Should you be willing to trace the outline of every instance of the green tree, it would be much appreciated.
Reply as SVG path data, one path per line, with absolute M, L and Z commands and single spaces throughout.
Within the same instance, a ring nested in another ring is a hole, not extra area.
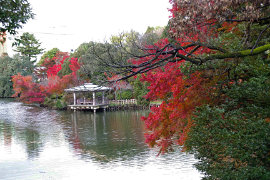
M 73 54 L 71 54 L 71 57 L 74 57 L 79 59 L 86 54 L 86 53 L 91 46 L 92 44 L 92 42 L 88 42 L 90 43 L 83 43 L 77 48 Z
M 163 34 L 163 32 L 165 28 L 163 27 L 158 26 L 156 27 L 151 27 L 149 25 L 146 31 L 143 35 L 142 37 L 142 41 L 143 41 L 147 44 L 153 44 L 157 42 L 159 40 L 160 40 Z
M 131 58 L 133 54 L 143 54 L 142 50 L 138 49 L 138 44 L 143 44 L 151 42 L 151 43 L 155 42 L 160 38 L 163 28 L 159 27 L 153 28 L 149 27 L 147 31 L 144 35 L 139 34 L 139 33 L 134 31 L 126 32 L 111 37 L 109 42 L 100 43 L 98 42 L 94 42 L 84 43 L 79 46 L 72 55 L 72 57 L 77 57 L 82 65 L 79 71 L 82 78 L 90 80 L 94 83 L 98 83 L 103 82 L 107 80 L 106 76 L 104 74 L 105 71 L 113 75 L 116 74 L 121 76 L 122 69 L 115 69 L 110 66 L 112 61 L 117 64 L 126 65 L 128 64 L 127 59 Z M 110 53 L 108 57 L 108 49 Z
M 104 66 L 100 65 L 103 64 L 102 59 L 106 49 L 106 47 L 110 46 L 111 48 L 111 44 L 107 43 L 88 42 L 90 43 L 86 44 L 83 44 L 76 50 L 74 54 L 78 57 L 79 57 L 79 61 L 81 65 L 81 67 L 78 73 L 80 74 L 83 79 L 87 80 L 91 80 L 91 82 L 96 83 L 100 83 L 100 81 L 104 81 L 106 80 L 106 76 L 104 74 Z M 109 70 L 109 67 L 105 69 Z M 78 56 L 78 55 L 80 51 L 80 55 Z
M 133 88 L 133 92 L 134 96 L 138 103 L 138 104 L 143 105 L 149 105 L 150 101 L 144 97 L 147 95 L 148 91 L 147 86 L 148 86 L 146 82 L 141 82 L 140 79 L 140 74 L 139 77 L 135 79 L 132 83 Z
M 14 74 L 20 73 L 24 76 L 33 74 L 32 73 L 33 65 L 29 58 L 24 56 L 19 56 L 18 54 L 14 56 L 12 57 L 14 58 L 7 57 L 9 56 L 1 57 L 0 60 L 0 97 L 12 97 L 10 96 L 14 93 L 12 89 L 13 89 L 13 85 L 11 80 L 11 76 L 16 75 Z
M 26 0 L 0 0 L 0 32 L 8 32 L 11 34 L 16 34 L 16 30 L 22 27 L 22 25 L 26 23 L 29 19 L 33 18 L 34 14 L 32 13 L 32 9 L 28 1 Z
M 71 73 L 72 73 L 72 72 L 69 66 L 71 65 L 70 60 L 69 62 L 70 58 L 68 58 L 68 59 L 64 61 L 61 67 L 63 68 L 58 72 L 57 76 L 58 75 L 60 77 L 62 77 Z
M 20 52 L 22 56 L 23 55 L 26 56 L 30 58 L 30 60 L 33 60 L 33 62 L 37 61 L 36 60 L 36 56 L 39 54 L 41 54 L 44 49 L 41 48 L 41 43 L 36 39 L 34 35 L 27 32 L 25 32 L 19 37 L 21 38 L 16 39 L 16 42 L 14 43 L 16 47 L 16 52 Z M 34 60 L 32 59 L 34 58 L 35 58 Z
M 58 52 L 59 52 L 61 51 L 57 48 L 54 48 L 44 53 L 41 57 L 41 58 L 37 64 L 39 66 L 41 66 L 46 58 L 53 59 L 51 58 L 55 57 Z

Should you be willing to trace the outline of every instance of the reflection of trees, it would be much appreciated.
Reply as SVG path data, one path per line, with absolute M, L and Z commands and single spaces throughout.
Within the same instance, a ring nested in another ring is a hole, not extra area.
M 6 146 L 11 146 L 12 138 L 12 127 L 10 125 L 3 123 L 1 123 L 0 128 L 2 132 L 3 130 L 4 144 Z
M 40 134 L 37 131 L 29 129 L 25 129 L 22 133 L 22 136 L 24 136 L 25 143 L 26 145 L 26 149 L 27 155 L 29 159 L 33 159 L 39 157 L 39 152 L 40 154 L 41 149 L 43 146 L 42 142 L 40 138 Z
M 94 158 L 96 160 L 105 162 L 106 161 L 118 159 L 125 160 L 134 158 L 138 155 L 146 151 L 146 147 L 144 143 L 144 139 L 143 135 L 144 125 L 139 119 L 141 115 L 136 112 L 118 112 L 96 113 L 98 114 L 79 112 L 75 112 L 77 113 L 72 114 L 72 133 L 69 139 L 75 151 L 85 158 Z
M 4 116 L 0 116 L 3 120 L 0 119 L 0 139 L 3 139 L 4 145 L 7 146 L 18 144 L 26 151 L 28 159 L 38 158 L 43 149 L 44 143 L 47 142 L 47 138 L 49 138 L 49 142 L 54 141 L 54 144 L 60 144 L 59 136 L 63 136 L 62 132 L 64 131 L 64 136 L 67 138 L 76 154 L 81 156 L 84 159 L 94 159 L 95 161 L 104 162 L 112 160 L 116 161 L 129 160 L 135 159 L 148 151 L 144 143 L 143 130 L 144 132 L 144 124 L 140 121 L 141 112 L 134 111 L 126 112 L 114 112 L 98 113 L 94 114 L 89 112 L 76 112 L 76 113 L 53 111 L 42 110 L 26 106 L 22 106 L 18 104 L 13 104 L 11 110 L 4 115 L 9 117 L 5 119 Z
M 29 159 L 37 158 L 41 149 L 43 146 L 40 136 L 39 132 L 31 129 L 26 129 L 18 131 L 18 129 L 11 124 L 4 122 L 0 122 L 0 139 L 2 139 L 1 135 L 2 136 L 3 136 L 5 146 L 11 146 L 11 143 L 13 139 L 16 139 L 24 143 L 26 147 L 26 149 L 27 155 Z
M 11 146 L 11 143 L 13 139 L 16 139 L 24 143 L 26 147 L 26 149 L 27 155 L 29 159 L 37 158 L 41 149 L 43 146 L 40 136 L 39 132 L 34 130 L 30 129 L 19 130 L 11 124 L 4 122 L 0 122 L 0 139 L 2 139 L 1 135 L 2 136 L 3 136 L 5 146 Z

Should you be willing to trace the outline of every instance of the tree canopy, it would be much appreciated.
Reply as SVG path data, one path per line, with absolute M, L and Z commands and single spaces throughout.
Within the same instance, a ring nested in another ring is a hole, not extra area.
M 1 57 L 0 60 L 0 97 L 11 97 L 14 92 L 12 87 L 13 85 L 11 80 L 11 76 L 15 75 L 15 74 L 19 73 L 25 76 L 27 75 L 31 75 L 32 73 L 33 65 L 29 58 L 25 57 L 22 57 L 17 54 L 18 55 L 13 56 L 12 58 L 8 56 Z
M 215 61 L 219 59 L 234 58 L 252 56 L 263 53 L 270 49 L 267 33 L 270 27 L 269 6 L 269 1 L 265 0 L 249 1 L 219 1 L 204 0 L 199 3 L 196 1 L 191 1 L 171 0 L 172 6 L 170 10 L 172 14 L 169 24 L 169 33 L 170 39 L 164 39 L 157 45 L 148 47 L 143 43 L 137 43 L 137 49 L 142 53 L 134 53 L 125 48 L 121 51 L 121 56 L 125 57 L 126 53 L 132 56 L 136 64 L 126 64 L 125 58 L 123 58 L 123 65 L 115 63 L 112 64 L 108 53 L 108 64 L 118 69 L 118 72 L 127 75 L 122 78 L 128 78 L 147 71 L 153 69 L 163 66 L 168 62 L 184 60 L 193 64 L 200 65 L 208 61 Z M 116 46 L 121 48 L 121 42 Z M 233 45 L 229 43 L 233 41 Z M 230 34 L 230 32 L 235 34 Z
M 29 57 L 29 59 L 35 62 L 36 61 L 36 56 L 42 53 L 44 49 L 41 48 L 41 43 L 36 39 L 34 35 L 27 32 L 25 32 L 19 37 L 21 38 L 16 39 L 15 45 L 16 47 L 15 51 L 18 52 L 22 53 L 20 54 Z M 35 59 L 33 59 L 34 57 Z
M 37 64 L 39 66 L 41 66 L 44 62 L 46 58 L 53 59 L 51 58 L 55 57 L 58 52 L 59 52 L 61 51 L 57 48 L 54 48 L 50 50 L 45 52 L 41 57 L 41 58 Z
M 121 41 L 125 41 L 124 38 L 106 50 L 106 54 L 103 54 L 102 63 L 113 68 L 121 81 L 133 77 L 139 77 L 140 81 L 149 83 L 148 92 L 145 98 L 152 100 L 161 100 L 162 104 L 158 107 L 153 107 L 148 117 L 143 118 L 147 127 L 146 141 L 151 147 L 158 146 L 161 154 L 173 149 L 177 143 L 181 149 L 195 154 L 199 161 L 195 166 L 205 174 L 205 179 L 267 179 L 270 175 L 269 157 L 270 145 L 269 133 L 270 125 L 269 83 L 270 75 L 270 58 L 269 54 L 270 46 L 270 2 L 266 0 L 221 1 L 203 0 L 198 1 L 186 0 L 170 0 L 172 7 L 170 11 L 172 15 L 169 22 L 167 37 L 151 45 L 134 39 L 132 44 L 137 50 L 126 48 Z M 116 48 L 120 58 L 114 58 Z
M 22 25 L 26 23 L 29 19 L 33 18 L 34 14 L 33 15 L 32 9 L 28 1 L 26 0 L 1 0 L 0 3 L 0 32 L 8 32 L 11 34 L 16 34 L 16 30 L 22 27 Z

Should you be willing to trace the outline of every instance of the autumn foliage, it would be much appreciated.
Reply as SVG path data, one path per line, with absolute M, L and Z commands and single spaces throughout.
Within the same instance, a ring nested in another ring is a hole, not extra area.
M 12 77 L 13 85 L 13 89 L 15 92 L 13 95 L 13 97 L 19 97 L 19 99 L 23 102 L 30 104 L 31 103 L 42 103 L 47 94 L 46 90 L 46 87 L 32 81 L 32 76 L 22 76 L 21 74 L 17 74 Z
M 122 77 L 120 75 L 112 74 L 108 75 L 106 72 L 105 75 L 107 77 L 108 81 L 112 82 L 111 84 L 111 88 L 115 89 L 113 90 L 118 90 L 126 88 L 128 85 L 129 84 L 125 81 L 116 81 Z
M 37 83 L 33 82 L 32 76 L 23 76 L 19 74 L 12 76 L 13 88 L 15 92 L 13 96 L 19 98 L 22 102 L 29 103 L 43 103 L 45 97 L 54 94 L 60 95 L 64 90 L 70 86 L 74 85 L 77 81 L 77 77 L 76 72 L 79 70 L 80 66 L 78 62 L 77 58 L 70 58 L 67 53 L 59 52 L 55 57 L 51 58 L 46 58 L 42 65 L 43 68 L 39 69 L 39 71 L 35 73 L 39 75 L 46 73 L 47 78 L 43 79 L 41 83 Z M 57 75 L 62 68 L 64 61 L 69 61 L 70 63 L 69 67 L 71 71 L 71 73 L 61 77 Z
M 194 1 L 182 1 L 170 0 L 172 7 L 169 11 L 171 12 L 170 31 L 171 37 L 174 38 L 174 45 L 166 38 L 160 40 L 153 45 L 145 45 L 145 56 L 128 60 L 139 67 L 132 72 L 138 72 L 142 73 L 141 81 L 149 83 L 149 93 L 144 97 L 152 101 L 158 100 L 163 101 L 159 107 L 153 107 L 148 117 L 143 117 L 148 131 L 146 134 L 146 141 L 151 147 L 156 146 L 160 147 L 160 152 L 164 152 L 169 151 L 173 144 L 179 144 L 185 148 L 185 142 L 190 128 L 194 125 L 192 120 L 193 114 L 197 108 L 205 104 L 213 104 L 217 103 L 216 98 L 218 81 L 224 80 L 224 74 L 214 75 L 214 73 L 207 70 L 194 70 L 183 60 L 178 61 L 183 57 L 191 57 L 198 60 L 200 56 L 204 57 L 208 55 L 217 53 L 218 48 L 213 48 L 209 43 L 210 39 L 216 41 L 219 37 L 219 33 L 233 33 L 238 34 L 239 30 L 237 26 L 240 22 L 225 22 L 223 17 L 217 16 L 216 12 L 225 16 L 227 12 L 221 7 L 235 5 L 235 2 L 229 1 L 223 4 L 218 1 L 204 0 L 200 6 Z M 232 16 L 230 16 L 233 20 L 238 17 L 243 18 L 249 15 L 244 13 L 245 16 L 235 15 L 238 7 L 233 7 Z M 178 50 L 178 57 L 172 57 L 170 53 L 162 53 L 174 51 L 177 47 L 186 47 Z M 231 80 L 223 83 L 226 87 L 230 86 Z M 256 6 L 256 3 L 251 2 L 251 6 Z M 150 68 L 141 70 L 146 66 Z M 254 20 L 254 16 L 249 17 Z
M 269 10 L 267 9 L 269 5 L 269 0 L 245 0 L 241 1 L 237 0 L 234 1 L 230 0 L 169 0 L 173 7 L 169 10 L 171 13 L 170 25 L 171 24 L 170 32 L 173 37 L 182 37 L 189 34 L 200 34 L 200 37 L 206 37 L 212 34 L 210 33 L 216 32 L 216 22 L 253 22 L 261 18 L 269 17 Z
M 159 64 L 154 68 L 145 69 L 140 79 L 143 82 L 149 83 L 148 89 L 149 91 L 145 98 L 151 101 L 157 100 L 162 101 L 161 105 L 158 107 L 152 107 L 151 111 L 148 117 L 143 117 L 148 131 L 145 135 L 147 143 L 152 147 L 156 146 L 160 147 L 160 152 L 167 152 L 171 147 L 174 144 L 184 145 L 189 129 L 193 124 L 191 118 L 196 107 L 211 102 L 211 97 L 215 90 L 212 86 L 216 84 L 216 79 L 203 78 L 204 72 L 195 71 L 191 73 L 186 73 L 182 71 L 190 71 L 184 60 L 180 61 L 175 58 L 172 59 L 164 65 L 161 61 L 170 57 L 170 55 L 164 54 L 157 55 L 157 49 L 167 48 L 166 51 L 170 51 L 174 48 L 165 46 L 170 43 L 166 37 L 153 45 L 145 45 L 146 53 L 151 55 L 137 59 L 130 59 L 129 61 L 135 65 L 146 64 Z M 214 53 L 211 50 L 205 47 L 201 47 L 196 49 L 193 55 Z M 184 37 L 182 37 L 177 40 L 178 45 L 185 46 L 191 45 L 192 41 L 186 41 Z M 179 51 L 180 54 L 187 56 L 189 51 L 192 51 L 194 47 L 190 47 Z M 198 35 L 188 38 L 194 41 L 199 40 Z M 133 69 L 133 72 L 142 70 L 138 68 L 137 69 Z
M 202 73 L 196 72 L 186 75 L 181 71 L 184 61 L 176 63 L 169 63 L 162 68 L 159 68 L 142 75 L 141 81 L 149 82 L 150 86 L 148 87 L 149 91 L 145 98 L 152 100 L 162 100 L 162 104 L 158 107 L 152 107 L 151 112 L 148 117 L 143 117 L 147 128 L 149 130 L 146 134 L 146 142 L 152 147 L 156 145 L 160 147 L 160 152 L 167 152 L 173 144 L 184 145 L 189 129 L 193 124 L 191 118 L 196 107 L 211 102 L 211 95 L 215 90 L 211 87 L 216 81 L 202 78 Z
M 49 66 L 47 71 L 48 83 L 47 88 L 48 86 L 48 93 L 53 94 L 61 94 L 64 90 L 64 89 L 73 84 L 74 84 L 77 78 L 76 72 L 77 72 L 80 67 L 77 58 L 70 58 L 70 61 L 68 56 L 67 55 L 61 56 L 58 55 L 53 59 L 55 63 L 53 66 L 50 67 Z M 59 71 L 62 69 L 62 64 L 63 66 L 64 61 L 69 61 L 70 63 L 69 67 L 72 72 L 71 74 L 65 75 L 62 77 L 58 76 Z
M 239 79 L 235 81 L 224 75 L 223 64 L 220 69 L 215 69 L 213 64 L 211 69 L 203 68 L 196 70 L 192 69 L 184 59 L 191 63 L 192 61 L 187 59 L 190 57 L 196 60 L 221 52 L 227 51 L 209 43 L 220 41 L 220 34 L 233 34 L 240 37 L 239 23 L 243 21 L 236 18 L 243 18 L 246 22 L 253 21 L 263 15 L 260 11 L 260 1 L 248 1 L 242 6 L 246 8 L 243 14 L 236 14 L 241 7 L 238 2 L 230 1 L 216 1 L 208 0 L 200 1 L 199 6 L 197 1 L 189 1 L 170 0 L 172 7 L 169 11 L 171 12 L 170 27 L 170 38 L 174 39 L 173 44 L 166 38 L 160 40 L 153 45 L 144 45 L 145 56 L 137 57 L 128 60 L 139 68 L 134 68 L 131 72 L 138 72 L 142 75 L 140 80 L 150 84 L 148 88 L 149 93 L 144 97 L 152 101 L 158 100 L 163 102 L 159 107 L 153 107 L 148 117 L 143 117 L 148 131 L 146 134 L 146 141 L 151 147 L 156 146 L 160 147 L 160 152 L 166 152 L 175 144 L 181 145 L 185 150 L 185 144 L 189 130 L 194 125 L 192 120 L 196 109 L 203 105 L 218 104 L 217 94 L 221 95 L 223 93 L 218 91 L 218 84 L 223 80 L 223 84 L 220 88 L 227 88 L 240 82 Z M 220 42 L 223 47 L 227 42 L 232 41 L 232 37 L 228 36 Z M 249 12 L 256 12 L 260 13 L 256 17 L 249 14 Z M 170 55 L 177 49 L 178 54 Z M 218 102 L 223 102 L 221 97 Z M 232 11 L 228 11 L 230 6 Z
M 140 80 L 149 84 L 146 98 L 152 101 L 161 101 L 160 106 L 152 107 L 151 111 L 147 117 L 143 117 L 147 131 L 145 135 L 147 144 L 152 147 L 160 147 L 160 154 L 169 151 L 175 146 L 195 155 L 198 161 L 195 165 L 197 169 L 204 173 L 204 179 L 269 179 L 269 141 L 270 92 L 269 73 L 269 64 L 270 60 L 269 52 L 270 16 L 269 18 L 270 2 L 263 0 L 225 1 L 201 0 L 170 0 L 172 6 L 170 10 L 172 14 L 169 25 L 169 35 L 170 41 L 163 39 L 153 45 L 144 46 L 145 55 L 139 56 L 129 60 L 136 68 L 129 72 L 133 75 L 142 74 Z

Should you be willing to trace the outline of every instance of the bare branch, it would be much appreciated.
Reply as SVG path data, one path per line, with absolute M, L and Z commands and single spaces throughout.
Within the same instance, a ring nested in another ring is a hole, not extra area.
M 254 49 L 255 49 L 259 42 L 261 38 L 263 33 L 270 27 L 270 24 L 268 24 L 268 25 L 264 30 L 260 32 L 260 34 L 255 43 L 253 47 L 252 48 L 251 53 L 252 53 Z

